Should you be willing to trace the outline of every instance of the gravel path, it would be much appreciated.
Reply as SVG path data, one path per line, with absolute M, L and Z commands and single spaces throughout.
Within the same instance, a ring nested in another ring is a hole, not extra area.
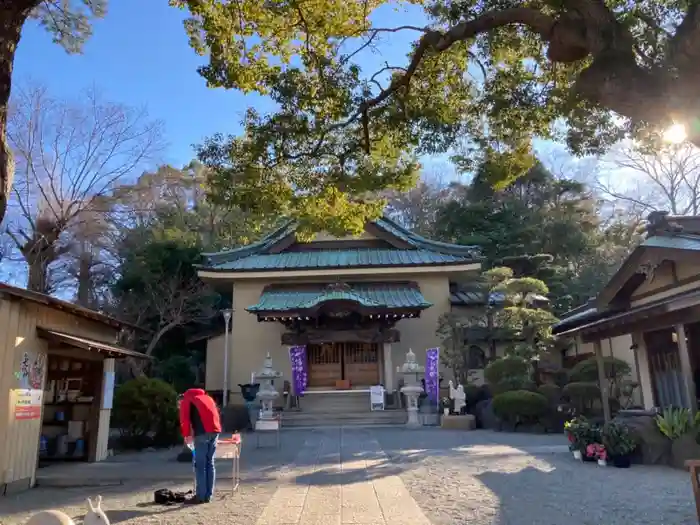
M 665 525 L 689 525 L 697 521 L 688 473 L 664 467 L 633 466 L 629 469 L 603 468 L 595 464 L 575 462 L 568 452 L 562 452 L 565 444 L 561 436 L 539 436 L 478 431 L 468 433 L 458 432 L 420 430 L 412 432 L 404 431 L 399 439 L 396 432 L 375 431 L 374 435 L 395 466 L 402 471 L 401 479 L 434 525 L 453 525 L 467 523 L 472 525 L 619 525 L 623 523 Z
M 103 495 L 103 504 L 112 524 L 207 525 L 268 525 L 285 523 L 314 524 L 345 523 L 345 515 L 352 515 L 354 523 L 400 525 L 503 525 L 618 525 L 622 523 L 665 525 L 695 524 L 695 507 L 687 473 L 666 468 L 634 466 L 630 469 L 605 468 L 573 461 L 562 436 L 539 436 L 478 431 L 473 432 L 390 429 L 328 429 L 319 432 L 286 432 L 280 451 L 265 449 L 248 451 L 241 490 L 236 496 L 220 495 L 215 504 L 183 508 L 150 505 L 155 488 L 190 489 L 183 481 L 128 483 L 122 486 L 93 489 L 35 489 L 13 497 L 0 498 L 0 525 L 24 524 L 28 516 L 44 508 L 60 508 L 76 519 L 85 514 L 85 496 Z M 369 515 L 371 523 L 356 521 Z M 337 507 L 330 522 L 330 506 Z

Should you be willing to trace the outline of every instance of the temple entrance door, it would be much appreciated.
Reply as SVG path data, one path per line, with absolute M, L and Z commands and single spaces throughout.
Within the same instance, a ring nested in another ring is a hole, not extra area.
M 344 379 L 349 379 L 352 386 L 370 386 L 379 384 L 379 353 L 377 344 L 369 343 L 339 343 L 338 346 L 342 348 L 344 371 Z
M 309 387 L 335 387 L 335 381 L 342 378 L 342 358 L 341 349 L 337 344 L 329 343 L 318 345 L 312 344 L 307 346 L 308 364 L 308 383 Z

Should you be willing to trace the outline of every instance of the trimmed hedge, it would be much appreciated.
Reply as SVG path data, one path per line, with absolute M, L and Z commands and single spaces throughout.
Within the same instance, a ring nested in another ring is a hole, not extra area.
M 598 383 L 598 367 L 596 357 L 590 357 L 576 364 L 569 372 L 569 380 L 572 382 L 593 382 Z M 607 356 L 603 358 L 606 379 L 615 379 L 625 376 L 631 372 L 631 367 L 626 361 L 616 358 Z
M 551 405 L 556 405 L 561 401 L 562 395 L 562 389 L 558 386 L 554 384 L 543 384 L 538 387 L 537 391 L 545 397 Z
M 525 390 L 518 390 L 501 393 L 497 395 L 493 398 L 493 411 L 495 415 L 505 422 L 515 425 L 521 423 L 528 424 L 537 423 L 541 418 L 547 414 L 549 406 L 547 398 L 542 394 Z
M 529 362 L 519 357 L 513 356 L 504 356 L 493 361 L 485 368 L 484 375 L 494 394 L 498 394 L 515 390 L 534 390 L 534 385 L 531 380 L 531 367 Z
M 137 449 L 153 446 L 170 446 L 180 442 L 179 429 L 179 416 L 177 402 L 177 393 L 171 385 L 159 379 L 143 377 L 130 380 L 121 385 L 115 390 L 112 416 L 112 424 L 121 431 L 120 443 L 124 448 Z
M 595 403 L 601 399 L 601 391 L 597 383 L 591 382 L 573 382 L 566 385 L 562 390 L 562 397 L 568 400 L 570 404 L 574 406 L 578 411 L 584 413 L 590 411 Z

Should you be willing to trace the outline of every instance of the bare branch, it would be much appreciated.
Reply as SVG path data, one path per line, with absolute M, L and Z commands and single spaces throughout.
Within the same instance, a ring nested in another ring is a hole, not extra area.
M 17 210 L 8 227 L 29 265 L 38 267 L 30 271 L 29 288 L 49 292 L 49 266 L 68 253 L 76 255 L 77 247 L 90 251 L 90 246 L 107 229 L 105 201 L 117 183 L 142 171 L 162 149 L 162 123 L 148 119 L 146 111 L 104 101 L 96 88 L 88 89 L 79 100 L 60 100 L 51 97 L 47 89 L 40 85 L 27 85 L 14 90 L 8 125 L 8 141 L 13 150 L 17 165 L 11 205 Z M 71 272 L 62 272 L 65 278 Z

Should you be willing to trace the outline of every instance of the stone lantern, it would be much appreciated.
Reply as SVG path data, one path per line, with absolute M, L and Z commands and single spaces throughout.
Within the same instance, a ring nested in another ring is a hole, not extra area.
M 273 385 L 273 380 L 281 377 L 282 373 L 274 370 L 272 367 L 272 361 L 269 351 L 264 361 L 262 370 L 255 374 L 256 382 L 260 382 L 260 387 L 256 395 L 256 399 L 258 399 L 261 405 L 258 422 L 256 420 L 256 429 L 263 422 L 268 422 L 274 420 L 273 403 L 279 394 Z
M 409 348 L 404 365 L 396 370 L 404 376 L 404 385 L 401 389 L 401 393 L 405 394 L 408 416 L 407 426 L 414 427 L 422 426 L 418 417 L 418 400 L 423 391 L 420 381 L 420 376 L 425 373 L 425 368 L 417 363 L 415 354 Z

